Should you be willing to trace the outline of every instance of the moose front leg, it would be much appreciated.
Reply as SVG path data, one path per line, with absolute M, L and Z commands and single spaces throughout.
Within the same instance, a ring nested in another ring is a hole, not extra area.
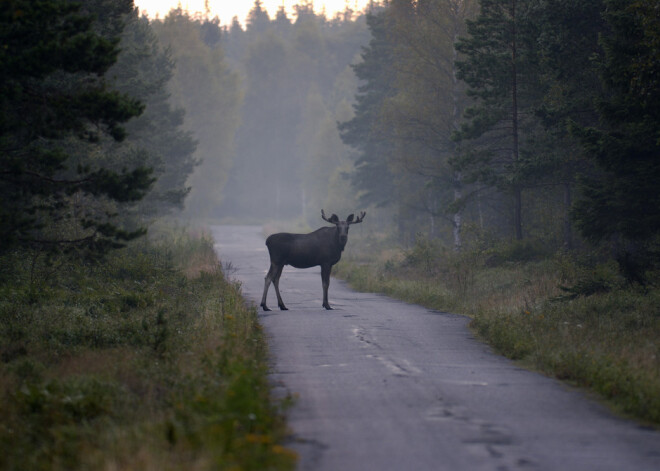
M 329 304 L 328 299 L 328 291 L 331 271 L 332 265 L 321 265 L 321 274 L 323 290 L 323 307 L 328 310 L 332 310 Z
M 264 289 L 260 306 L 262 307 L 264 311 L 270 311 L 270 308 L 268 308 L 266 303 L 267 295 L 269 288 L 270 284 L 273 280 L 274 275 L 277 270 L 277 266 L 271 263 L 271 265 L 267 274 L 265 277 Z

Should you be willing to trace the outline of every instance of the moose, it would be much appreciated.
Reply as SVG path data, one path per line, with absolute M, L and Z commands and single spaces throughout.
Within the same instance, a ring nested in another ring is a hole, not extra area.
M 313 232 L 306 234 L 278 233 L 270 236 L 265 240 L 270 256 L 270 267 L 265 279 L 265 284 L 261 304 L 264 311 L 270 311 L 266 303 L 267 295 L 271 281 L 274 285 L 280 310 L 289 310 L 284 304 L 279 289 L 279 280 L 284 266 L 288 265 L 302 269 L 320 265 L 323 290 L 323 308 L 331 310 L 328 300 L 328 294 L 329 280 L 332 266 L 338 262 L 347 242 L 350 225 L 362 222 L 366 214 L 363 210 L 358 217 L 354 219 L 354 214 L 350 214 L 345 221 L 340 221 L 336 214 L 332 214 L 328 219 L 322 209 L 321 218 L 336 227 L 322 227 Z

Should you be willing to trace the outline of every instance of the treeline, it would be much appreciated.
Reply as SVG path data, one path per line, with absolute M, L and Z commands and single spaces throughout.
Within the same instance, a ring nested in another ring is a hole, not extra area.
M 631 280 L 640 279 L 657 256 L 657 235 L 660 228 L 660 140 L 660 88 L 658 80 L 660 28 L 657 1 L 593 0 L 578 2 L 559 0 L 390 0 L 381 11 L 367 18 L 372 39 L 354 70 L 361 82 L 354 118 L 340 124 L 342 140 L 359 152 L 351 178 L 364 204 L 387 205 L 395 209 L 402 239 L 411 238 L 417 231 L 444 238 L 459 251 L 466 241 L 509 240 L 533 240 L 550 250 L 583 244 L 585 239 L 612 247 L 623 271 Z

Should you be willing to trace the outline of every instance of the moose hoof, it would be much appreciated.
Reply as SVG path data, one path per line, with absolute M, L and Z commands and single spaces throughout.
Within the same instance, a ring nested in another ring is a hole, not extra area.
M 266 306 L 268 305 L 264 304 L 261 304 L 262 309 L 265 311 L 271 311 L 271 309 Z
M 280 310 L 288 310 L 288 309 L 285 305 L 281 304 L 283 305 L 279 305 Z
M 323 305 L 323 307 L 327 310 L 333 310 L 332 306 L 331 308 L 330 305 Z

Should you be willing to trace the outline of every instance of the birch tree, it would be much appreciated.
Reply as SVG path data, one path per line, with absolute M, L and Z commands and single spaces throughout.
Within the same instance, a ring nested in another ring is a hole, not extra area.
M 437 217 L 443 219 L 451 225 L 454 248 L 458 251 L 462 245 L 461 231 L 466 194 L 461 171 L 452 168 L 450 162 L 457 157 L 458 145 L 451 138 L 458 129 L 466 103 L 464 85 L 458 79 L 456 62 L 458 54 L 455 44 L 466 31 L 466 20 L 473 17 L 476 11 L 476 0 L 428 0 L 424 2 L 413 2 L 409 0 L 394 0 L 391 4 L 390 13 L 394 18 L 398 60 L 396 67 L 398 92 L 388 103 L 389 116 L 394 123 L 398 143 L 397 162 L 404 170 L 420 177 L 425 190 L 417 202 L 418 208 L 430 215 L 432 228 Z

